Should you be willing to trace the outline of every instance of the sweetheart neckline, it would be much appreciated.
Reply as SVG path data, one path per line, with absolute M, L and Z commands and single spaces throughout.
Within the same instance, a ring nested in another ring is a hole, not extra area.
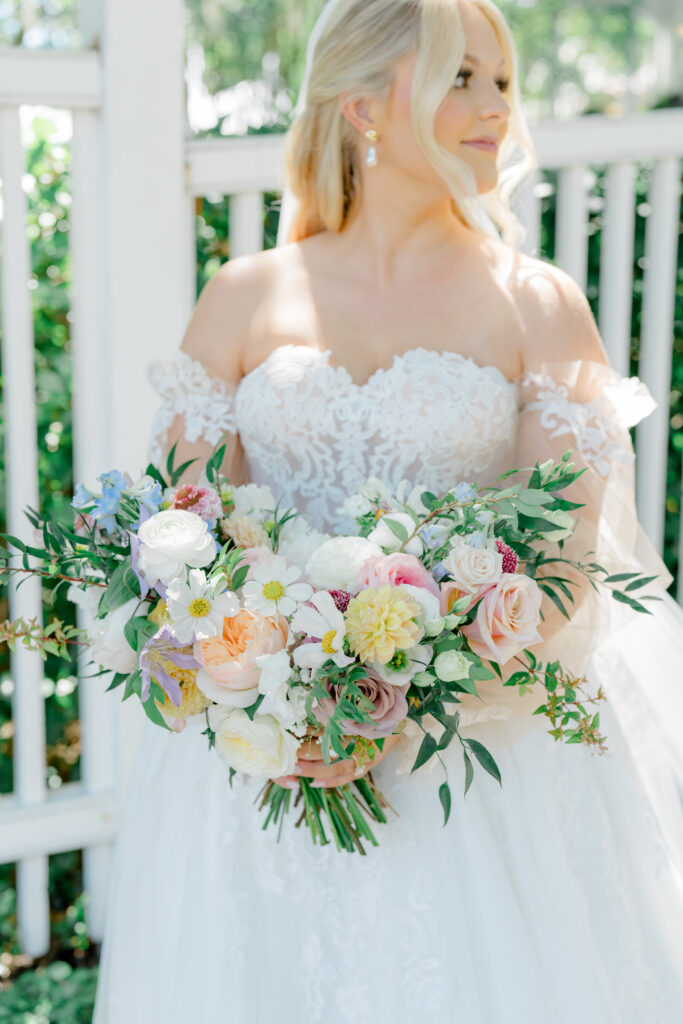
M 411 355 L 423 353 L 441 358 L 452 358 L 461 363 L 467 364 L 484 373 L 492 373 L 513 390 L 517 390 L 519 382 L 511 380 L 497 367 L 491 364 L 479 365 L 473 357 L 446 350 L 429 349 L 422 346 L 417 346 L 402 353 L 394 353 L 392 363 L 387 367 L 380 367 L 371 374 L 366 381 L 360 384 L 354 381 L 350 371 L 343 365 L 331 365 L 329 361 L 332 354 L 332 349 L 318 349 L 304 344 L 286 343 L 271 350 L 267 357 L 241 377 L 238 383 L 238 389 L 248 380 L 259 372 L 265 370 L 274 356 L 284 350 L 301 350 L 312 353 L 325 360 L 325 364 L 333 373 L 344 377 L 350 387 L 359 392 L 369 389 L 377 379 L 392 372 Z

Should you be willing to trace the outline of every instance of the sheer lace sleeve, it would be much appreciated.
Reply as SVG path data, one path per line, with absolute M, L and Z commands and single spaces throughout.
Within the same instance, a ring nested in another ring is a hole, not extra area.
M 586 562 L 596 562 L 612 573 L 638 572 L 659 577 L 654 588 L 637 593 L 661 593 L 672 579 L 638 522 L 635 506 L 635 458 L 629 429 L 654 410 L 656 404 L 639 378 L 624 378 L 605 364 L 583 361 L 543 363 L 520 378 L 520 410 L 518 424 L 516 465 L 523 467 L 552 458 L 556 461 L 569 449 L 576 468 L 586 470 L 563 496 L 585 506 L 573 515 L 577 518 L 577 529 L 558 554 Z M 558 575 L 567 575 L 576 582 L 569 623 L 554 606 L 544 607 L 544 645 L 534 650 L 541 657 L 559 657 L 573 672 L 582 673 L 592 652 L 606 636 L 623 627 L 637 613 L 613 600 L 604 590 L 598 595 L 583 577 L 560 563 Z
M 169 430 L 177 417 L 182 416 L 184 421 L 183 435 L 188 442 L 205 441 L 214 446 L 226 433 L 237 434 L 235 412 L 236 386 L 211 373 L 203 364 L 191 358 L 187 353 L 179 351 L 173 358 L 153 361 L 148 368 L 148 379 L 161 398 L 161 403 L 154 420 L 149 448 L 149 460 L 158 465 L 167 449 L 166 443 Z

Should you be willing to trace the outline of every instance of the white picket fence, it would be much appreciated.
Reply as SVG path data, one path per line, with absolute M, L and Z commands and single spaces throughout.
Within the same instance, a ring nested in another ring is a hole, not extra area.
M 182 88 L 182 23 L 179 0 L 151 0 L 140 8 L 133 0 L 119 0 L 116 6 L 97 2 L 89 8 L 93 40 L 107 28 L 107 61 L 95 50 L 76 53 L 0 50 L 0 176 L 3 190 L 2 255 L 2 347 L 8 474 L 6 498 L 10 533 L 26 535 L 21 508 L 37 502 L 37 451 L 25 438 L 36 437 L 32 323 L 29 296 L 29 245 L 25 231 L 26 199 L 20 182 L 25 172 L 18 113 L 22 104 L 43 104 L 73 112 L 73 165 L 70 249 L 73 269 L 72 334 L 74 371 L 75 477 L 91 482 L 101 470 L 115 466 L 135 472 L 141 465 L 155 400 L 141 371 L 149 359 L 178 347 L 194 302 L 194 213 L 196 196 L 230 196 L 230 251 L 234 257 L 263 247 L 263 192 L 280 190 L 283 170 L 283 137 L 265 136 L 201 141 L 185 139 Z M 557 261 L 585 286 L 590 167 L 608 167 L 600 288 L 600 327 L 613 363 L 622 373 L 628 369 L 634 228 L 634 177 L 639 164 L 651 165 L 642 337 L 641 374 L 661 406 L 638 432 L 640 517 L 657 548 L 662 545 L 674 298 L 683 140 L 683 111 L 658 111 L 617 120 L 593 116 L 574 123 L 540 123 L 534 134 L 542 168 L 558 170 Z M 0 863 L 17 862 L 19 935 L 22 949 L 36 956 L 49 946 L 48 855 L 65 850 L 83 849 L 89 933 L 96 941 L 102 937 L 112 845 L 136 742 L 140 711 L 105 693 L 101 679 L 78 687 L 82 722 L 82 781 L 46 791 L 44 705 L 41 694 L 42 662 L 19 650 L 11 661 L 14 684 L 14 794 L 0 797 Z M 150 76 L 147 60 L 132 60 L 126 22 L 133 18 L 141 39 L 155 37 L 155 53 L 167 55 Z M 541 203 L 531 184 L 519 201 L 529 232 L 526 249 L 538 251 Z M 40 615 L 40 587 L 25 584 L 11 598 L 11 616 Z

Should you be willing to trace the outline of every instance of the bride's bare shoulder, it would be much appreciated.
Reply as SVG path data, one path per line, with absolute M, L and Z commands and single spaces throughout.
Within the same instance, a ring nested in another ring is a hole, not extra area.
M 551 263 L 513 250 L 508 250 L 509 274 L 508 281 L 523 327 L 523 361 L 526 368 L 545 361 L 586 359 L 598 362 L 607 362 L 606 355 L 590 305 L 584 291 L 568 273 Z
M 260 309 L 277 281 L 282 286 L 283 277 L 297 262 L 297 254 L 293 245 L 278 248 L 232 258 L 223 264 L 205 285 L 199 297 L 181 344 L 182 350 L 216 374 L 227 380 L 238 381 L 243 373 L 243 356 L 250 339 Z

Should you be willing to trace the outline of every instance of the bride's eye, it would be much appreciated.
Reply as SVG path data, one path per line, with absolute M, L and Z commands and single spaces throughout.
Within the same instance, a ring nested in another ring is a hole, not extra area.
M 510 86 L 510 81 L 509 77 L 504 79 L 500 79 L 496 81 L 496 85 L 497 85 L 500 92 L 503 93 L 507 92 Z
M 461 89 L 466 87 L 467 83 L 472 75 L 472 71 L 460 71 L 456 78 L 454 83 L 453 88 L 457 89 Z

